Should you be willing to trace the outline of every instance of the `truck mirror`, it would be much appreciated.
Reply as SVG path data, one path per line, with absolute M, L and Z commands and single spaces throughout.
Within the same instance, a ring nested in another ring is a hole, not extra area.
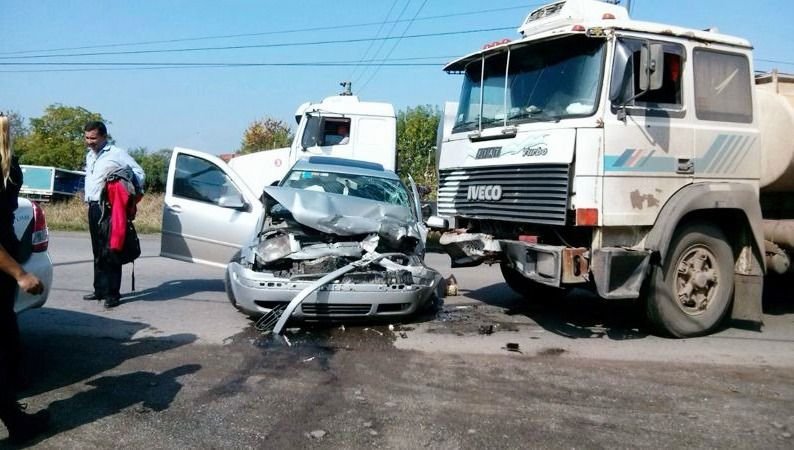
M 664 54 L 662 44 L 650 44 L 648 45 L 643 45 L 641 49 L 641 61 L 639 85 L 640 91 L 652 91 L 662 88 L 664 68 Z

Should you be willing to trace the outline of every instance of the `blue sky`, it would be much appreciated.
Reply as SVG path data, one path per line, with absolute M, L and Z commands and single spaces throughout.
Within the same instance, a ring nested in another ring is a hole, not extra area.
M 102 114 L 110 123 L 110 130 L 119 145 L 130 148 L 143 146 L 151 151 L 180 145 L 220 154 L 238 149 L 244 129 L 255 119 L 269 116 L 294 123 L 292 117 L 297 105 L 340 92 L 339 81 L 354 80 L 353 90 L 364 100 L 392 102 L 398 109 L 421 104 L 439 105 L 457 98 L 460 78 L 440 71 L 443 62 L 478 49 L 487 42 L 518 36 L 515 30 L 528 11 L 543 2 L 507 0 L 476 1 L 472 0 L 380 0 L 220 1 L 186 0 L 163 1 L 3 0 L 0 24 L 0 63 L 22 62 L 244 63 L 358 61 L 372 59 L 435 64 L 428 66 L 366 68 L 309 66 L 291 67 L 229 67 L 132 70 L 114 65 L 113 70 L 83 70 L 61 66 L 0 66 L 0 110 L 14 110 L 26 117 L 39 117 L 50 103 L 83 107 Z M 789 32 L 794 22 L 794 2 L 790 0 L 741 1 L 737 0 L 633 0 L 633 18 L 696 28 L 717 27 L 721 32 L 747 38 L 755 45 L 756 70 L 778 69 L 794 74 L 794 51 Z M 20 56 L 261 45 L 286 44 L 281 46 L 224 50 L 10 59 Z M 371 38 L 377 35 L 407 36 L 401 40 L 293 46 L 297 43 Z M 410 35 L 496 28 L 504 27 L 510 30 L 416 38 Z M 48 52 L 44 50 L 181 39 L 170 43 L 89 48 Z M 243 34 L 259 35 L 206 39 L 181 40 Z M 404 22 L 382 25 L 387 16 Z M 410 62 L 404 58 L 427 58 Z

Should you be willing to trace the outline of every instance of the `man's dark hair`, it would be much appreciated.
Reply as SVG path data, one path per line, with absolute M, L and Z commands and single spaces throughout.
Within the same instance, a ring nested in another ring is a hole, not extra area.
M 106 127 L 104 123 L 100 121 L 92 121 L 87 123 L 84 127 L 83 131 L 86 132 L 97 130 L 100 136 L 107 136 L 107 131 Z

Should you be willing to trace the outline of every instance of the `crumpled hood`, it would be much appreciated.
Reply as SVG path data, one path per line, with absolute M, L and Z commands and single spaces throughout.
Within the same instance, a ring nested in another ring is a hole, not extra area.
M 375 233 L 397 243 L 405 237 L 421 239 L 418 226 L 409 208 L 357 197 L 302 189 L 272 186 L 264 187 L 264 193 L 290 211 L 295 221 L 324 233 L 346 236 Z

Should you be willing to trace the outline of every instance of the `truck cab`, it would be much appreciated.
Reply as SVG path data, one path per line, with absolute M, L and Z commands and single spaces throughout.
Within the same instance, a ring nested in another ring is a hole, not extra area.
M 754 98 L 751 46 L 746 40 L 713 32 L 635 21 L 623 7 L 595 0 L 557 1 L 531 11 L 520 25 L 518 39 L 490 44 L 447 65 L 445 70 L 463 77 L 460 97 L 452 126 L 442 137 L 439 155 L 438 215 L 427 223 L 445 231 L 440 241 L 452 258 L 453 267 L 499 262 L 507 284 L 526 297 L 549 295 L 549 288 L 589 287 L 604 298 L 646 300 L 650 319 L 662 332 L 676 336 L 690 336 L 712 332 L 733 305 L 734 317 L 759 319 L 764 252 L 758 196 L 761 167 L 761 142 Z
M 396 117 L 392 104 L 361 101 L 354 95 L 339 95 L 326 98 L 318 103 L 304 103 L 296 111 L 297 130 L 291 147 L 258 152 L 235 157 L 227 163 L 217 156 L 195 150 L 177 147 L 173 151 L 169 166 L 164 200 L 161 243 L 161 256 L 185 261 L 225 267 L 244 242 L 249 240 L 262 214 L 261 196 L 264 188 L 281 180 L 297 160 L 312 156 L 334 156 L 373 162 L 393 171 L 396 164 Z

